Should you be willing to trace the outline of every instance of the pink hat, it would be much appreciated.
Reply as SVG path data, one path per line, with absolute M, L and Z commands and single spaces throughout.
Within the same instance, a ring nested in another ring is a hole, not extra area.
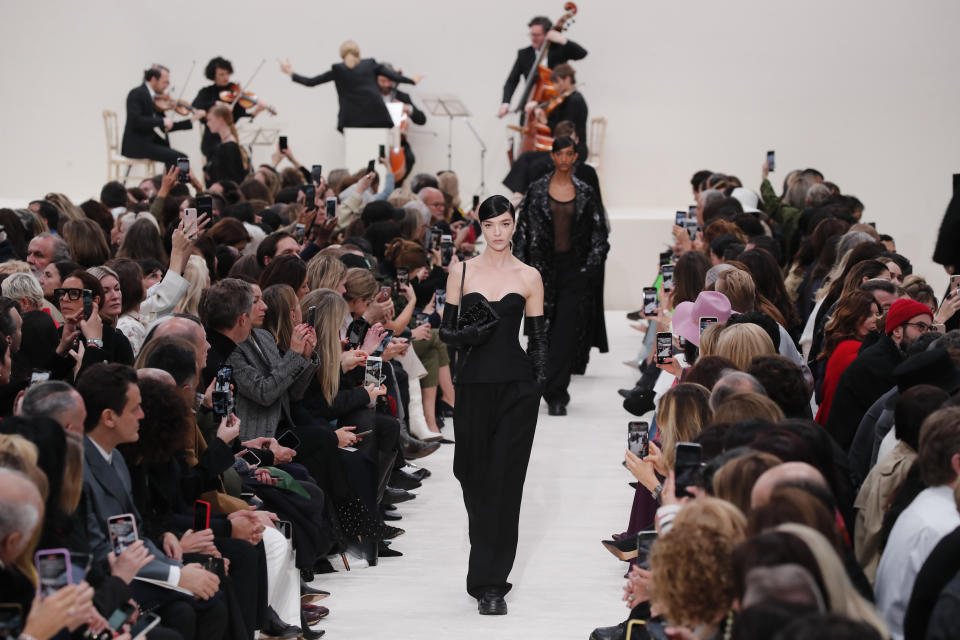
M 728 320 L 732 312 L 730 302 L 724 294 L 713 291 L 702 291 L 698 296 L 695 302 L 683 302 L 677 305 L 674 311 L 672 322 L 673 333 L 682 337 L 698 346 L 700 341 L 699 318 L 704 317 L 715 317 L 721 324 Z

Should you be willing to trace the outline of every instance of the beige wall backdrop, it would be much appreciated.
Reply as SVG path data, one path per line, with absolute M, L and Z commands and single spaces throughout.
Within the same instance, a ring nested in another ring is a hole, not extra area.
M 756 190 L 765 150 L 777 149 L 777 182 L 790 167 L 813 166 L 866 203 L 866 218 L 891 235 L 940 290 L 946 281 L 942 270 L 929 262 L 936 230 L 950 194 L 951 174 L 960 170 L 960 40 L 956 36 L 960 7 L 957 1 L 817 0 L 790 4 L 777 0 L 634 2 L 580 2 L 580 12 L 569 34 L 589 50 L 589 57 L 574 64 L 591 113 L 609 118 L 603 185 L 616 230 L 620 213 L 683 207 L 690 201 L 688 176 L 701 167 L 735 174 Z M 332 84 L 310 89 L 294 84 L 279 72 L 276 57 L 290 57 L 299 73 L 320 73 L 336 60 L 339 42 L 352 37 L 365 54 L 428 77 L 412 93 L 421 107 L 425 96 L 456 93 L 473 112 L 472 122 L 487 143 L 487 192 L 500 192 L 507 166 L 504 121 L 495 118 L 501 87 L 518 48 L 527 44 L 525 21 L 539 12 L 557 18 L 563 5 L 559 0 L 434 1 L 296 2 L 291 0 L 153 3 L 101 0 L 78 3 L 35 0 L 4 3 L 0 28 L 2 118 L 0 122 L 0 199 L 7 202 L 59 190 L 81 200 L 97 194 L 106 176 L 102 108 L 123 113 L 125 96 L 152 61 L 169 66 L 178 91 L 193 60 L 198 64 L 185 93 L 190 100 L 204 83 L 202 68 L 214 54 L 231 59 L 242 83 L 264 57 L 267 61 L 252 87 L 279 110 L 278 117 L 259 116 L 255 124 L 282 129 L 302 163 L 336 167 L 342 153 L 342 138 L 334 129 L 338 102 Z M 446 168 L 447 122 L 432 118 L 411 137 L 421 171 Z M 460 120 L 453 127 L 454 161 L 465 199 L 479 187 L 479 146 Z M 199 163 L 199 133 L 174 133 L 173 143 Z

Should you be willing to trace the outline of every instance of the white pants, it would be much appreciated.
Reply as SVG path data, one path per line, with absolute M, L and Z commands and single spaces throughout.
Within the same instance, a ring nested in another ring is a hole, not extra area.
M 295 565 L 295 558 L 291 543 L 276 528 L 268 527 L 263 532 L 263 540 L 266 558 L 268 583 L 268 603 L 274 610 L 282 621 L 291 625 L 300 626 L 300 581 L 299 571 Z

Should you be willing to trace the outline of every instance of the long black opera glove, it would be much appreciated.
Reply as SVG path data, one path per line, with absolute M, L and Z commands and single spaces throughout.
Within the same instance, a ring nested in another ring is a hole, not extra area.
M 526 319 L 528 331 L 528 341 L 527 354 L 531 359 L 533 364 L 535 380 L 538 384 L 543 385 L 546 380 L 547 358 L 547 336 L 546 321 L 544 315 L 538 316 L 528 316 Z
M 444 311 L 439 334 L 441 341 L 456 347 L 465 347 L 479 345 L 487 341 L 496 329 L 498 322 L 494 321 L 483 325 L 475 325 L 457 328 L 458 306 L 447 302 L 444 306 Z

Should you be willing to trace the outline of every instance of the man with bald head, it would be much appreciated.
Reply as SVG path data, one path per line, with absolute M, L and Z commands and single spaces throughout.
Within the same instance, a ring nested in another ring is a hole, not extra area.
M 173 336 L 181 337 L 189 341 L 193 344 L 196 351 L 198 370 L 202 370 L 206 364 L 207 354 L 211 346 L 207 341 L 205 331 L 199 322 L 190 318 L 181 316 L 175 316 L 163 319 L 156 325 L 152 333 L 151 339 Z
M 443 194 L 439 189 L 432 187 L 425 187 L 417 194 L 419 198 L 429 210 L 431 215 L 431 226 L 436 225 L 441 222 L 445 223 L 444 215 L 446 208 L 446 202 Z
M 797 484 L 808 483 L 830 492 L 829 485 L 821 472 L 811 465 L 803 462 L 786 462 L 769 469 L 759 476 L 753 487 L 751 494 L 751 510 L 765 505 L 769 502 L 770 496 L 775 489 L 786 484 Z
M 740 393 L 751 392 L 763 395 L 767 395 L 765 390 L 761 383 L 752 375 L 744 372 L 733 370 L 725 370 L 713 388 L 711 394 L 709 403 L 712 409 L 716 410 L 722 402 L 731 396 Z

